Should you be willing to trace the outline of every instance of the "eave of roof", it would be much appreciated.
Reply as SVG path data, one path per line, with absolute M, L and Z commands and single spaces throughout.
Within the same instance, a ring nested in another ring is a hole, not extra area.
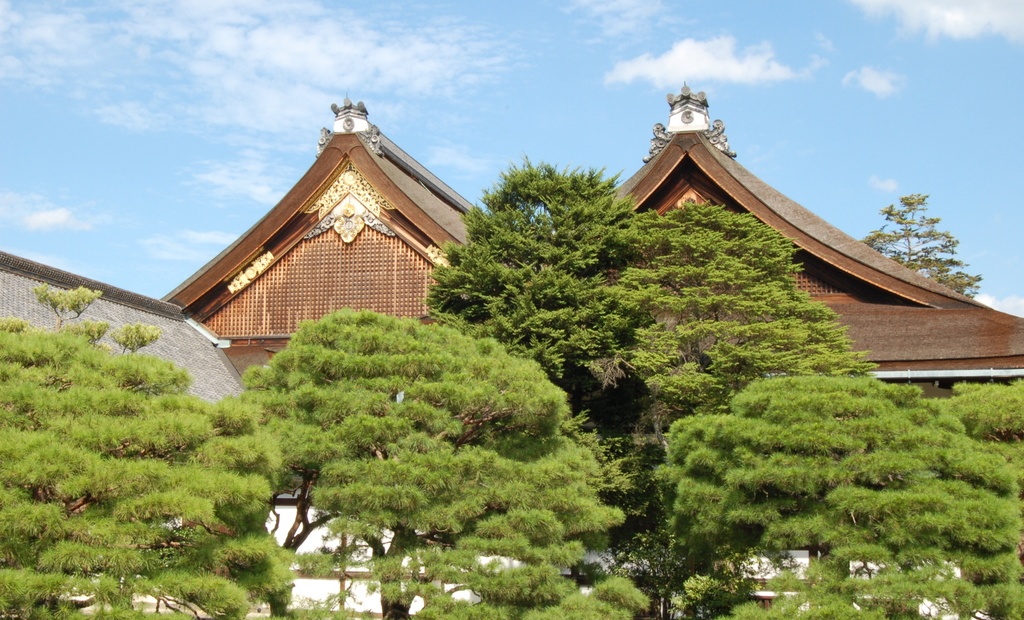
M 1024 368 L 1024 319 L 984 307 L 945 308 L 941 309 L 857 303 L 828 303 L 848 330 L 856 348 L 868 350 L 870 359 L 884 367 L 917 368 L 923 364 L 953 369 Z
M 784 234 L 809 253 L 845 272 L 915 303 L 935 307 L 985 307 L 978 302 L 953 291 L 885 257 L 859 241 L 849 236 L 776 190 L 715 147 L 700 133 L 677 133 L 661 152 L 623 183 L 618 192 L 623 195 L 633 195 L 640 208 L 675 172 L 684 161 L 690 160 L 740 206 Z

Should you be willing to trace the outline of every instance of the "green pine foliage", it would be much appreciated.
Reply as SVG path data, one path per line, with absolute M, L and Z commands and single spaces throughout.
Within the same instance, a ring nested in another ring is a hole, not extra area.
M 65 320 L 77 318 L 97 299 L 102 296 L 102 291 L 92 290 L 81 286 L 74 289 L 67 290 L 51 288 L 48 284 L 42 284 L 32 289 L 38 302 L 51 310 L 55 316 L 55 330 L 60 331 Z
M 554 383 L 568 392 L 578 413 L 580 398 L 599 387 L 589 368 L 592 361 L 611 356 L 628 341 L 641 315 L 622 305 L 609 287 L 630 258 L 632 243 L 628 228 L 632 217 L 632 202 L 616 196 L 615 178 L 605 178 L 600 170 L 560 170 L 549 164 L 533 164 L 527 161 L 502 173 L 500 181 L 482 197 L 483 208 L 475 208 L 464 216 L 469 238 L 467 245 L 446 247 L 450 266 L 439 266 L 432 272 L 436 282 L 427 295 L 432 315 L 469 333 L 495 338 L 513 352 L 536 359 Z
M 1024 380 L 1007 385 L 962 383 L 955 385 L 953 397 L 940 402 L 950 412 L 960 418 L 972 438 L 984 443 L 986 449 L 1003 455 L 1016 472 L 1018 485 L 1021 489 L 1021 508 L 1024 512 Z M 1024 564 L 1024 531 L 1022 531 L 1018 551 L 1022 564 Z
M 962 270 L 968 266 L 955 257 L 959 241 L 949 232 L 936 229 L 942 219 L 926 216 L 928 195 L 912 194 L 900 198 L 900 206 L 890 205 L 880 211 L 886 222 L 883 227 L 870 233 L 863 241 L 875 250 L 913 270 L 946 286 L 959 293 L 972 297 L 978 293 L 982 276 L 968 274 Z
M 730 397 L 756 378 L 783 375 L 838 375 L 861 374 L 871 367 L 850 350 L 850 341 L 834 312 L 797 288 L 794 276 L 799 267 L 794 263 L 795 248 L 789 241 L 748 214 L 732 213 L 721 206 L 690 204 L 661 216 L 652 211 L 637 216 L 633 223 L 640 256 L 618 281 L 628 305 L 645 308 L 657 322 L 638 331 L 637 343 L 625 356 L 627 363 L 646 381 L 656 400 L 652 423 L 656 434 L 673 419 L 699 411 L 714 411 L 726 407 Z
M 265 530 L 268 477 L 280 458 L 275 449 L 257 434 L 257 414 L 231 401 L 214 406 L 184 394 L 188 374 L 166 362 L 144 356 L 116 356 L 88 344 L 84 339 L 63 333 L 0 331 L 0 618 L 67 618 L 87 604 L 95 617 L 131 617 L 138 614 L 139 596 L 153 596 L 163 609 L 228 618 L 244 618 L 252 603 L 287 588 L 290 578 L 280 550 Z
M 1016 551 L 1021 526 L 1016 475 L 1001 455 L 967 436 L 960 420 L 923 398 L 915 387 L 888 385 L 869 378 L 775 378 L 754 383 L 733 399 L 731 413 L 686 417 L 674 423 L 670 437 L 670 474 L 676 484 L 675 526 L 690 555 L 710 572 L 718 560 L 734 555 L 777 557 L 788 549 L 808 549 L 813 561 L 802 581 L 768 585 L 770 589 L 798 591 L 780 603 L 781 608 L 809 606 L 812 617 L 846 617 L 854 604 L 868 617 L 916 618 L 925 600 L 937 605 L 941 613 L 970 617 L 978 610 L 993 618 L 1019 618 L 1024 613 L 1018 580 L 1022 571 Z
M 495 340 L 471 338 L 449 328 L 362 312 L 343 311 L 301 326 L 286 349 L 273 358 L 268 367 L 250 369 L 246 374 L 247 398 L 262 407 L 265 425 L 278 436 L 285 453 L 281 488 L 296 489 L 299 517 L 284 544 L 296 549 L 312 529 L 325 524 L 340 543 L 336 558 L 339 568 L 366 565 L 379 585 L 384 618 L 405 618 L 414 597 L 420 596 L 426 605 L 417 617 L 518 619 L 558 609 L 602 609 L 588 617 L 625 617 L 646 602 L 638 592 L 616 580 L 580 600 L 576 584 L 561 575 L 562 568 L 579 565 L 588 546 L 597 543 L 605 529 L 621 521 L 621 513 L 600 503 L 593 486 L 600 469 L 587 445 L 574 441 L 565 394 L 548 381 L 536 362 L 511 356 Z M 454 598 L 453 593 L 470 591 L 481 599 L 475 606 Z
M 111 333 L 111 337 L 122 349 L 123 353 L 135 353 L 140 349 L 157 341 L 162 334 L 162 330 L 156 326 L 141 323 L 125 324 Z

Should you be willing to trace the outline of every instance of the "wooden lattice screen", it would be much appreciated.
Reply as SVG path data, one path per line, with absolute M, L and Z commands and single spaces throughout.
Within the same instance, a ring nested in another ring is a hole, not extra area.
M 417 317 L 426 315 L 425 295 L 430 282 L 431 264 L 397 237 L 390 237 L 366 228 L 351 244 L 345 244 L 332 230 L 299 243 L 282 259 L 204 322 L 216 333 L 229 338 L 293 333 L 301 320 L 317 319 L 334 310 L 342 308 L 367 309 L 394 316 Z
M 796 276 L 797 285 L 799 289 L 808 293 L 813 296 L 820 295 L 841 294 L 845 292 L 815 277 L 804 272 L 799 272 Z

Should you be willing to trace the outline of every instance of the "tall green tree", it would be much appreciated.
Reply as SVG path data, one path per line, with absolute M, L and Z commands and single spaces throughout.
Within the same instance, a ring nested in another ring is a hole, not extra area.
M 289 588 L 288 562 L 265 529 L 269 479 L 280 458 L 273 445 L 257 432 L 258 413 L 230 400 L 214 406 L 183 393 L 189 381 L 187 373 L 166 362 L 141 355 L 113 355 L 72 334 L 25 331 L 0 333 L 0 618 L 67 618 L 83 605 L 92 605 L 93 616 L 124 618 L 136 615 L 139 596 L 154 596 L 161 609 L 225 618 L 244 618 L 252 603 Z
M 937 613 L 972 618 L 980 610 L 992 618 L 1021 618 L 1020 567 L 1016 551 L 1020 527 L 1016 477 L 1004 458 L 967 436 L 960 420 L 924 399 L 915 387 L 890 385 L 868 378 L 774 378 L 754 383 L 734 398 L 730 413 L 693 416 L 676 421 L 670 435 L 670 473 L 676 485 L 674 516 L 678 533 L 695 558 L 710 565 L 724 557 L 739 555 L 781 558 L 786 550 L 807 549 L 812 559 L 802 581 L 776 587 L 800 591 L 781 607 L 809 605 L 816 617 L 845 617 L 821 614 L 824 609 L 852 611 L 856 604 L 867 617 L 918 618 L 921 604 L 935 605 Z
M 941 218 L 926 216 L 928 195 L 912 194 L 900 198 L 900 206 L 890 205 L 880 211 L 887 223 L 871 233 L 862 241 L 884 255 L 962 294 L 972 297 L 977 294 L 982 276 L 969 274 L 962 270 L 968 266 L 955 257 L 959 242 L 952 233 L 938 229 Z
M 612 355 L 628 342 L 641 314 L 623 305 L 609 288 L 633 253 L 630 232 L 632 202 L 616 196 L 615 178 L 605 178 L 600 170 L 560 170 L 551 165 L 527 162 L 503 172 L 498 183 L 481 197 L 484 208 L 475 208 L 464 216 L 469 238 L 464 246 L 447 246 L 449 266 L 434 269 L 435 284 L 427 296 L 432 315 L 471 334 L 494 337 L 511 351 L 537 360 L 554 383 L 569 393 L 575 412 L 582 411 L 584 397 L 599 387 L 588 366 L 595 360 Z
M 451 328 L 347 310 L 301 326 L 286 349 L 274 357 L 268 366 L 247 371 L 248 398 L 264 410 L 265 425 L 279 437 L 285 454 L 281 487 L 296 489 L 299 516 L 285 544 L 295 547 L 316 527 L 327 526 L 340 543 L 335 557 L 341 567 L 366 566 L 378 583 L 384 619 L 406 618 L 416 596 L 425 603 L 417 618 L 469 618 L 628 617 L 646 601 L 630 584 L 612 580 L 588 598 L 580 598 L 576 584 L 561 575 L 562 568 L 580 565 L 587 547 L 598 542 L 604 530 L 622 520 L 618 510 L 600 504 L 594 487 L 599 471 L 595 458 L 571 421 L 564 393 L 548 381 L 536 362 L 511 356 L 495 340 L 471 338 Z M 470 605 L 459 593 L 474 594 L 480 602 Z M 590 617 L 569 612 L 589 608 Z
M 653 211 L 636 216 L 634 223 L 639 256 L 618 281 L 628 305 L 646 308 L 655 322 L 638 330 L 635 344 L 625 355 L 626 361 L 647 384 L 656 398 L 649 426 L 658 437 L 673 419 L 700 411 L 711 412 L 725 408 L 732 396 L 756 378 L 781 375 L 844 375 L 862 373 L 871 367 L 850 350 L 850 341 L 834 312 L 798 289 L 794 277 L 799 268 L 794 261 L 795 247 L 781 235 L 748 214 L 732 213 L 721 206 L 690 204 L 661 216 Z

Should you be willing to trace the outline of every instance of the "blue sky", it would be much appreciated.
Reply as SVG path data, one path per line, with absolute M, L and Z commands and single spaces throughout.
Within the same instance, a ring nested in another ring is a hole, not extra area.
M 866 0 L 748 2 L 627 0 L 483 2 L 373 2 L 213 0 L 87 2 L 34 0 L 0 0 L 0 249 L 160 298 L 268 211 L 312 163 L 320 128 L 333 123 L 330 105 L 347 97 L 367 103 L 371 122 L 473 203 L 507 166 L 526 158 L 567 166 L 597 167 L 626 178 L 643 164 L 654 123 L 667 121 L 666 94 L 678 92 L 684 82 L 708 93 L 711 117 L 722 119 L 739 162 L 773 186 L 856 238 L 883 224 L 878 211 L 907 193 L 930 194 L 930 212 L 961 240 L 959 256 L 984 277 L 980 300 L 1024 316 L 1021 179 L 1024 169 L 1024 4 L 1018 0 Z

